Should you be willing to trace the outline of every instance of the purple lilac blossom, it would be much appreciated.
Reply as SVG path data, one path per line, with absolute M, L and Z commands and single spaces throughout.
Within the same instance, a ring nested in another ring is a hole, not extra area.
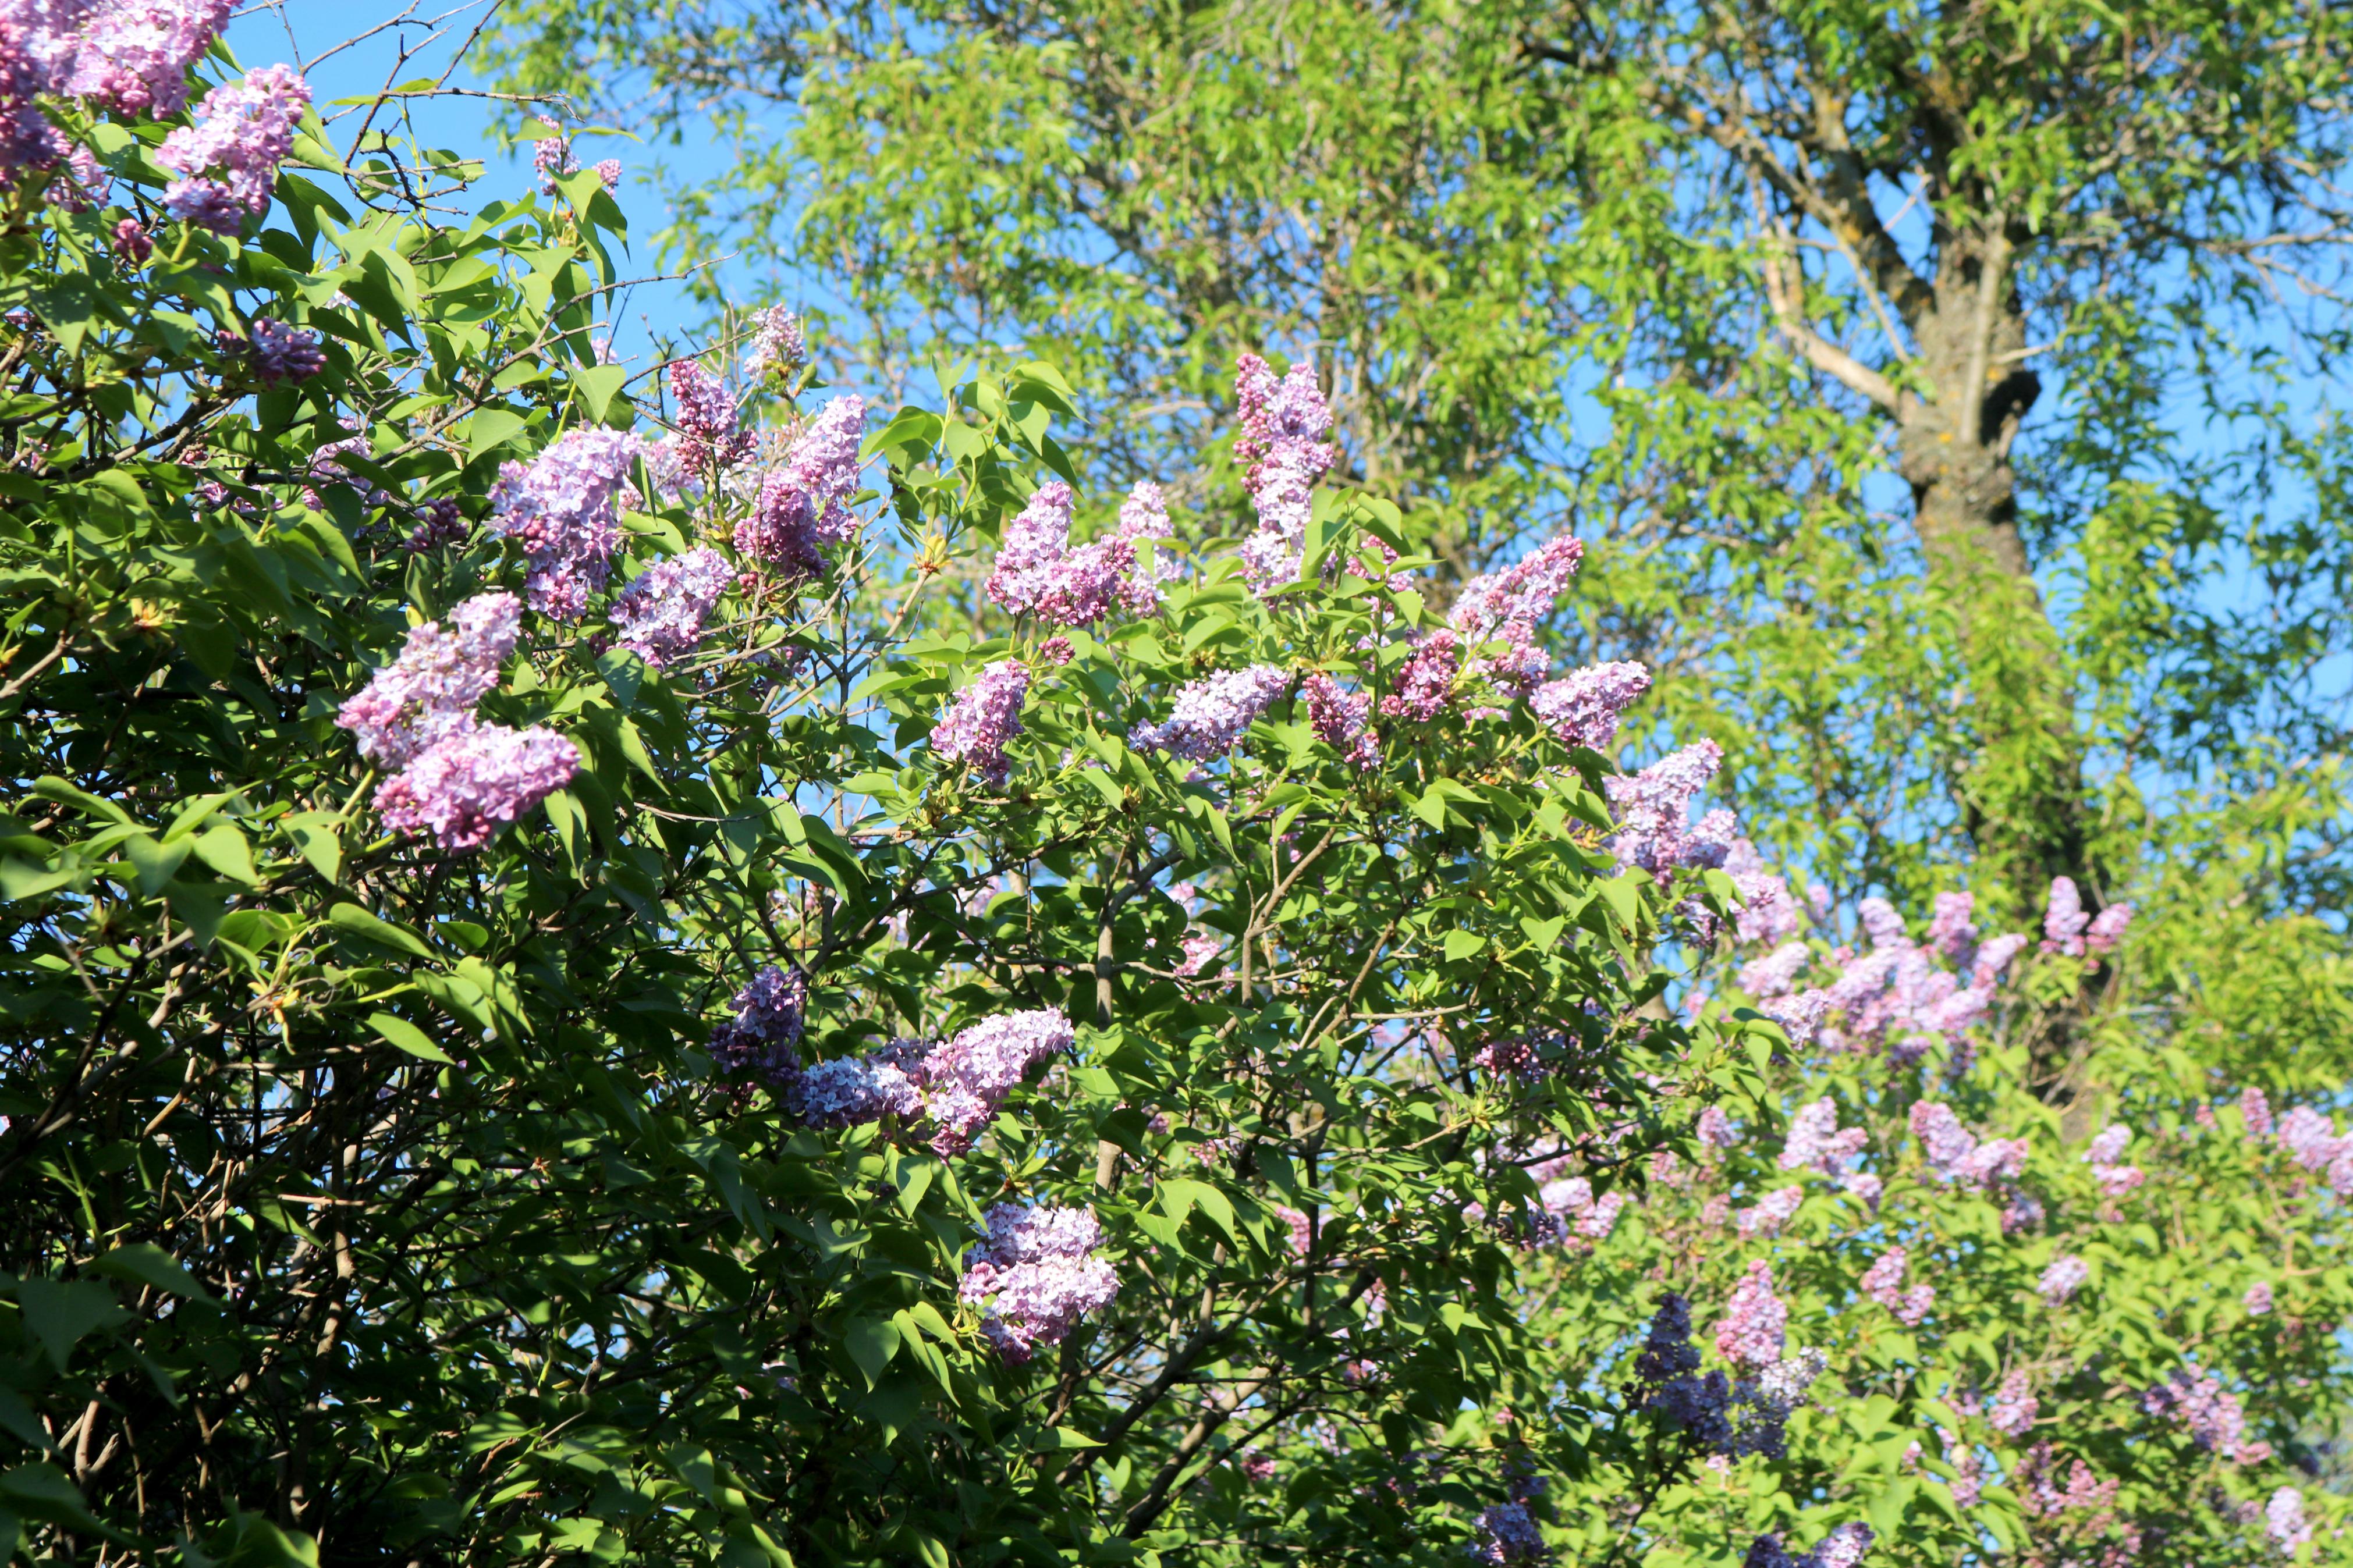
M 1059 1344 L 1082 1315 L 1105 1307 L 1118 1294 L 1118 1278 L 1108 1262 L 1093 1255 L 1101 1243 L 1100 1225 L 1089 1210 L 1045 1205 L 996 1205 L 987 1213 L 987 1238 L 969 1251 L 959 1297 L 984 1308 L 983 1331 L 1004 1359 L 1017 1365 L 1029 1361 L 1039 1346 Z
M 1785 1342 L 1787 1309 L 1775 1293 L 1772 1270 L 1767 1261 L 1753 1260 L 1729 1299 L 1726 1314 L 1714 1333 L 1717 1351 L 1736 1366 L 1758 1371 L 1779 1361 Z
M 1928 931 L 1927 944 L 1947 960 L 1959 964 L 1977 943 L 1978 930 L 1973 921 L 1974 896 L 1968 892 L 1947 892 L 1935 895 L 1933 914 Z
M 1862 1128 L 1841 1130 L 1838 1125 L 1839 1111 L 1835 1101 L 1827 1096 L 1802 1108 L 1791 1119 L 1789 1131 L 1778 1163 L 1782 1170 L 1814 1169 L 1831 1174 L 1848 1159 L 1862 1152 L 1868 1135 Z
M 1753 842 L 1746 837 L 1735 837 L 1722 867 L 1733 881 L 1739 902 L 1735 923 L 1736 940 L 1744 944 L 1783 942 L 1796 935 L 1799 920 L 1786 880 L 1766 868 Z
M 1463 586 L 1449 616 L 1450 625 L 1467 640 L 1477 642 L 1502 634 L 1514 623 L 1531 625 L 1549 616 L 1577 570 L 1584 548 L 1579 539 L 1559 534 L 1504 571 L 1476 577 Z
M 1213 935 L 1201 934 L 1185 936 L 1179 942 L 1185 957 L 1174 972 L 1179 977 L 1190 977 L 1198 975 L 1210 960 L 1216 957 L 1222 949 L 1222 939 Z
M 89 148 L 76 145 L 68 153 L 44 193 L 45 202 L 72 214 L 90 211 L 109 205 L 112 197 L 112 179 Z
M 766 476 L 749 515 L 736 525 L 733 538 L 739 555 L 763 565 L 782 568 L 787 576 L 815 575 L 825 570 L 824 550 L 855 539 L 860 524 L 846 502 L 859 489 L 860 469 L 859 452 L 865 422 L 864 402 L 853 394 L 834 397 L 794 438 L 782 470 Z
M 1130 733 L 1129 743 L 1137 750 L 1160 749 L 1187 761 L 1206 762 L 1231 752 L 1248 729 L 1289 687 L 1291 676 L 1271 665 L 1259 665 L 1242 670 L 1219 672 L 1183 686 L 1176 695 L 1169 719 L 1157 724 L 1138 724 Z
M 2274 1287 L 2267 1281 L 2258 1281 L 2248 1289 L 2242 1298 L 2242 1306 L 2252 1316 L 2268 1315 L 2274 1308 Z
M 807 356 L 804 327 L 796 313 L 781 303 L 756 313 L 754 347 L 744 364 L 744 375 L 755 384 L 772 374 L 785 374 L 800 365 Z
M 2121 1196 L 2142 1184 L 2146 1175 L 2138 1167 L 2121 1163 L 2119 1157 L 2131 1141 L 2131 1130 L 2119 1122 L 2106 1128 L 2094 1140 L 2084 1157 L 2105 1194 L 2111 1198 Z
M 232 204 L 251 214 L 267 209 L 279 164 L 291 148 L 294 132 L 310 100 L 310 90 L 301 76 L 282 65 L 253 68 L 241 79 L 214 88 L 198 106 L 194 124 L 174 128 L 153 156 L 156 163 L 191 182 L 213 183 L 206 171 L 222 171 L 218 187 Z M 217 219 L 205 226 L 234 235 L 235 222 L 221 229 Z
M 1317 738 L 1339 752 L 1351 766 L 1361 773 L 1377 767 L 1381 754 L 1377 739 L 1368 731 L 1367 723 L 1372 700 L 1369 693 L 1347 693 L 1325 671 L 1310 672 L 1304 679 L 1302 689 L 1310 725 Z
M 188 70 L 205 55 L 228 20 L 230 0 L 116 0 L 99 5 L 82 26 L 71 75 L 62 87 L 63 93 L 90 100 L 129 116 L 163 120 L 177 113 L 186 103 Z
M 1449 704 L 1461 659 L 1461 641 L 1452 632 L 1440 628 L 1425 634 L 1395 674 L 1392 692 L 1381 700 L 1380 710 L 1385 715 L 1425 723 L 1436 718 Z
M 1990 939 L 1978 949 L 1972 964 L 1971 985 L 1979 989 L 1988 989 L 1998 981 L 2020 952 L 2031 944 L 2031 938 L 2020 933 L 2006 933 Z
M 143 264 L 153 254 L 154 247 L 153 241 L 136 217 L 124 217 L 114 226 L 110 245 L 114 253 L 127 264 L 134 267 Z
M 354 732 L 362 755 L 388 767 L 400 767 L 433 744 L 474 728 L 473 708 L 496 685 L 501 666 L 514 649 L 520 630 L 521 604 L 510 594 L 494 592 L 470 597 L 448 614 L 448 631 L 434 621 L 410 629 L 404 650 L 392 664 L 376 672 L 367 687 L 341 704 L 336 724 Z
M 1933 1287 L 1923 1285 L 1905 1289 L 1903 1284 L 1909 1259 L 1905 1248 L 1894 1245 L 1883 1254 L 1859 1279 L 1859 1289 L 1887 1310 L 1906 1327 L 1916 1326 L 1934 1304 L 1935 1293 Z
M 1005 1099 L 1030 1069 L 1071 1047 L 1075 1037 L 1066 1018 L 1050 1009 L 1039 1009 L 997 1016 L 963 1030 L 923 1058 L 921 1070 L 925 1111 L 934 1127 L 933 1148 L 944 1156 L 967 1151 Z
M 807 991 L 806 979 L 797 972 L 767 963 L 732 998 L 737 1016 L 713 1031 L 707 1049 L 723 1072 L 756 1074 L 776 1085 L 788 1085 L 798 1073 L 796 1048 L 803 1034 Z
M 79 29 L 92 7 L 90 0 L 19 0 L 0 7 L 0 173 L 12 176 L 22 168 L 49 168 L 69 153 L 68 142 L 37 104 L 38 96 L 61 92 L 76 65 Z
M 1988 1424 L 1995 1430 L 2007 1436 L 2019 1436 L 2031 1428 L 2039 1412 L 2039 1400 L 2031 1391 L 2027 1375 L 2023 1371 L 2013 1371 L 2005 1377 L 1987 1412 Z
M 1314 488 L 1331 468 L 1335 454 L 1325 439 L 1333 420 L 1309 361 L 1297 361 L 1279 383 L 1260 355 L 1240 354 L 1235 385 L 1241 427 L 1234 445 L 1234 459 L 1245 468 L 1244 482 L 1258 519 L 1257 529 L 1241 547 L 1246 580 L 1261 593 L 1294 580 L 1299 574 L 1305 533 L 1311 518 Z
M 1514 1501 L 1493 1505 L 1482 1510 L 1478 1519 L 1479 1539 L 1472 1547 L 1471 1557 L 1474 1563 L 1503 1568 L 1506 1565 L 1545 1563 L 1552 1558 L 1525 1504 Z
M 501 725 L 482 725 L 436 742 L 380 786 L 374 800 L 387 827 L 413 836 L 430 831 L 445 850 L 472 851 L 576 775 L 582 759 L 573 742 L 541 727 L 517 731 Z
M 2065 1304 L 2089 1279 L 2088 1266 L 2081 1257 L 2062 1254 L 2042 1270 L 2036 1288 L 2047 1304 L 2054 1308 Z
M 1738 1233 L 1744 1239 L 1759 1235 L 1769 1237 L 1778 1235 L 1800 1206 L 1803 1197 L 1803 1188 L 1793 1185 L 1767 1193 L 1752 1207 L 1737 1211 L 1735 1216 Z
M 685 554 L 651 563 L 616 595 L 609 616 L 621 643 L 657 669 L 692 652 L 705 635 L 705 619 L 734 580 L 733 571 L 714 550 L 702 546 Z
M 1710 1105 L 1702 1110 L 1696 1121 L 1694 1130 L 1701 1159 L 1712 1163 L 1720 1158 L 1721 1152 L 1737 1147 L 1740 1140 L 1726 1113 L 1719 1106 Z
M 2028 1150 L 2024 1140 L 1988 1140 L 1982 1143 L 1962 1125 L 1948 1105 L 1925 1100 L 1915 1103 L 1909 1115 L 1912 1131 L 1921 1141 L 1926 1162 L 1941 1181 L 1986 1187 L 2003 1178 L 2014 1177 L 2021 1172 Z
M 2080 957 L 2086 951 L 2083 934 L 2090 920 L 2084 912 L 2079 890 L 2073 879 L 2063 876 L 2053 879 L 2049 889 L 2043 924 L 2042 951 Z
M 2242 1124 L 2246 1136 L 2258 1139 L 2270 1136 L 2274 1130 L 2274 1121 L 2267 1097 L 2262 1089 L 2251 1086 L 2242 1090 L 2240 1104 Z
M 2342 1145 L 2332 1118 L 2305 1105 L 2291 1108 L 2278 1123 L 2278 1141 L 2299 1166 L 2306 1170 L 2318 1170 L 2334 1162 Z
M 681 461 L 699 475 L 735 467 L 752 456 L 757 442 L 753 433 L 744 428 L 736 401 L 724 384 L 698 363 L 691 359 L 673 362 L 666 369 L 676 407 L 677 449 Z
M 1812 956 L 1810 949 L 1802 942 L 1793 941 L 1781 944 L 1766 956 L 1748 962 L 1736 973 L 1736 984 L 1759 1001 L 1788 995 L 1793 989 L 1796 976 L 1807 967 Z
M 538 190 L 543 196 L 553 196 L 557 193 L 559 180 L 581 172 L 582 166 L 577 163 L 568 138 L 552 137 L 534 141 L 533 163 L 538 180 Z M 609 191 L 617 188 L 623 170 L 617 158 L 599 161 L 594 167 L 604 188 Z
M 1070 484 L 1056 479 L 1040 485 L 1019 512 L 1004 526 L 1002 542 L 984 588 L 985 596 L 1015 615 L 1033 613 L 1050 587 L 1052 572 L 1068 552 L 1075 497 Z
M 1604 782 L 1620 827 L 1609 841 L 1620 867 L 1636 866 L 1663 878 L 1689 861 L 1701 835 L 1686 827 L 1685 816 L 1689 800 L 1719 771 L 1723 752 L 1713 741 L 1703 740 L 1671 754 L 1631 776 L 1610 776 Z
M 1272 1456 L 1252 1450 L 1243 1453 L 1238 1459 L 1238 1467 L 1248 1480 L 1255 1484 L 1263 1484 L 1272 1479 L 1278 1472 L 1278 1462 Z
M 1538 688 L 1528 699 L 1532 710 L 1565 743 L 1603 752 L 1615 742 L 1620 716 L 1650 686 L 1650 672 L 1640 663 L 1621 661 L 1586 667 Z
M 2134 918 L 2134 907 L 2129 903 L 2120 902 L 2106 906 L 2094 918 L 2084 933 L 2084 943 L 2090 952 L 2103 953 L 2115 950 Z
M 558 437 L 527 464 L 506 462 L 491 494 L 492 531 L 519 542 L 527 555 L 526 591 L 532 608 L 554 619 L 575 620 L 585 614 L 588 594 L 604 587 L 620 531 L 616 499 L 642 445 L 634 435 L 602 429 L 575 429 Z
M 312 377 L 324 368 L 326 361 L 315 332 L 288 326 L 264 316 L 254 321 L 249 342 L 242 345 L 249 350 L 257 379 L 267 385 Z
M 934 753 L 945 761 L 964 763 L 987 783 L 1001 785 L 1008 776 L 1011 764 L 1004 750 L 1010 739 L 1023 732 L 1020 713 L 1031 677 L 1029 668 L 1018 660 L 999 660 L 987 665 L 971 684 L 960 689 L 928 737 Z
M 2265 1505 L 2264 1511 L 2267 1536 L 2283 1553 L 2293 1556 L 2312 1540 L 2313 1530 L 2306 1516 L 2301 1491 L 2292 1487 L 2283 1487 L 2276 1489 Z
M 2246 1437 L 2244 1413 L 2240 1402 L 2211 1374 L 2186 1367 L 2176 1372 L 2168 1383 L 2151 1389 L 2143 1396 L 2143 1409 L 2152 1415 L 2168 1416 L 2189 1432 L 2197 1446 L 2239 1464 L 2259 1463 L 2272 1456 L 2271 1445 Z
M 911 1121 L 923 1112 L 923 1096 L 902 1058 L 908 1054 L 913 1042 L 897 1042 L 865 1057 L 822 1060 L 795 1072 L 784 1087 L 783 1100 L 787 1111 L 808 1126 L 840 1128 L 876 1121 L 888 1114 Z

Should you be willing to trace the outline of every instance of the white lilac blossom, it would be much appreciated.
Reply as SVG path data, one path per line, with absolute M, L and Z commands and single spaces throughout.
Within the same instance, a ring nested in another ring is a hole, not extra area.
M 367 687 L 341 704 L 336 723 L 354 733 L 362 756 L 388 767 L 400 767 L 433 743 L 474 727 L 473 708 L 496 685 L 501 666 L 516 647 L 522 605 L 511 594 L 493 592 L 470 597 L 449 613 L 447 631 L 439 622 L 427 622 L 410 630 L 405 647 L 394 663 L 376 672 Z
M 1291 677 L 1275 666 L 1259 665 L 1242 670 L 1219 672 L 1187 684 L 1177 691 L 1167 721 L 1138 725 L 1130 733 L 1129 743 L 1137 750 L 1159 749 L 1185 761 L 1206 762 L 1231 752 L 1248 729 L 1288 688 Z
M 765 476 L 749 514 L 736 525 L 733 539 L 739 554 L 761 566 L 779 569 L 787 578 L 819 574 L 826 567 L 825 551 L 855 539 L 860 523 L 846 504 L 860 485 L 860 447 L 866 420 L 863 401 L 852 394 L 833 398 L 793 439 L 783 469 Z
M 1715 1331 L 1715 1343 L 1719 1352 L 1736 1366 L 1758 1371 L 1780 1360 L 1785 1341 L 1787 1308 L 1775 1293 L 1773 1273 L 1767 1261 L 1753 1260 L 1728 1300 L 1726 1314 Z
M 1100 1225 L 1091 1211 L 1050 1205 L 1027 1206 L 1001 1203 L 987 1210 L 987 1237 L 969 1251 L 959 1297 L 984 1309 L 982 1330 L 1004 1360 L 1018 1364 L 1029 1361 L 1039 1347 L 1060 1343 L 1082 1315 L 1105 1307 L 1118 1294 L 1118 1278 L 1109 1263 L 1094 1255 L 1101 1243 Z
M 1614 742 L 1620 715 L 1651 684 L 1648 669 L 1639 663 L 1621 661 L 1586 667 L 1538 687 L 1528 698 L 1531 709 L 1564 743 L 1605 752 Z
M 1319 670 L 1307 674 L 1301 686 L 1310 725 L 1318 739 L 1335 749 L 1356 771 L 1369 771 L 1378 765 L 1381 754 L 1377 739 L 1368 731 L 1367 723 L 1372 700 L 1370 694 L 1344 692 L 1329 674 Z
M 1325 440 L 1333 420 L 1309 361 L 1296 362 L 1280 383 L 1260 355 L 1240 354 L 1235 385 L 1241 429 L 1234 444 L 1234 459 L 1244 468 L 1244 479 L 1259 524 L 1241 547 L 1246 580 L 1261 593 L 1295 579 L 1300 569 L 1305 533 L 1311 518 L 1313 489 L 1331 468 L 1335 452 Z
M 756 384 L 771 374 L 787 374 L 807 358 L 804 327 L 797 314 L 781 303 L 756 313 L 754 347 L 743 364 L 744 377 Z
M 482 725 L 433 744 L 379 788 L 374 800 L 387 827 L 410 835 L 433 834 L 444 849 L 461 852 L 476 848 L 575 776 L 582 760 L 573 742 L 540 727 L 520 731 L 495 724 Z
M 2037 1285 L 2038 1291 L 2048 1305 L 2057 1307 L 2065 1304 L 2089 1279 L 2089 1267 L 2081 1257 L 2063 1254 L 2055 1258 L 2042 1273 Z
M 2274 1491 L 2264 1508 L 2266 1532 L 2274 1545 L 2284 1554 L 2294 1556 L 2312 1540 L 2313 1529 L 2306 1516 L 2301 1492 L 2293 1487 L 2281 1487 Z
M 757 1075 L 777 1088 L 791 1084 L 798 1070 L 797 1048 L 804 1031 L 807 984 L 800 973 L 773 964 L 763 965 L 733 998 L 736 1017 L 716 1028 L 707 1047 L 715 1063 L 726 1073 Z
M 617 497 L 642 445 L 636 437 L 623 432 L 586 428 L 567 431 L 527 463 L 507 462 L 491 496 L 492 531 L 519 542 L 527 555 L 526 593 L 533 609 L 556 619 L 576 620 L 585 613 L 588 595 L 604 587 L 619 535 Z
M 1009 774 L 1010 762 L 1004 750 L 1008 741 L 1023 731 L 1020 713 L 1030 679 L 1029 668 L 1018 660 L 999 660 L 987 665 L 972 683 L 960 690 L 928 737 L 934 752 L 945 761 L 965 763 L 982 779 L 993 784 L 1002 784 Z
M 705 546 L 652 563 L 615 597 L 609 618 L 620 636 L 619 642 L 658 669 L 691 653 L 704 637 L 706 617 L 735 578 L 723 558 Z
M 925 1112 L 934 1127 L 933 1148 L 944 1156 L 967 1151 L 1007 1096 L 1032 1068 L 1072 1047 L 1075 1036 L 1068 1021 L 1057 1011 L 1039 1009 L 1000 1015 L 968 1027 L 926 1055 L 920 1065 Z
M 279 164 L 290 150 L 296 127 L 310 101 L 310 90 L 301 76 L 283 65 L 252 68 L 242 79 L 214 88 L 199 105 L 194 124 L 174 128 L 153 156 L 157 164 L 184 177 L 165 188 L 164 205 L 169 214 L 233 236 L 242 215 L 267 209 Z

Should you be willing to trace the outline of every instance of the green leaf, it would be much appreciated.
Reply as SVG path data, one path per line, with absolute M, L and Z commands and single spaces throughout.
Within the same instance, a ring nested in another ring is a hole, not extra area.
M 134 1243 L 118 1247 L 100 1257 L 90 1266 L 92 1272 L 145 1285 L 167 1293 L 202 1300 L 213 1300 L 199 1281 L 164 1250 L 150 1243 Z
M 302 858 L 326 881 L 334 882 L 340 875 L 342 854 L 338 815 L 322 811 L 311 811 L 288 815 L 279 819 L 280 826 L 292 837 Z
M 405 927 L 385 921 L 353 903 L 339 901 L 330 909 L 327 918 L 331 924 L 353 936 L 385 948 L 427 959 L 432 956 L 431 951 L 417 934 Z
M 386 1013 L 377 1012 L 367 1017 L 368 1026 L 383 1039 L 403 1052 L 427 1061 L 454 1066 L 456 1062 L 413 1023 Z
M 863 1317 L 853 1318 L 843 1335 L 844 1346 L 871 1389 L 876 1385 L 884 1369 L 901 1347 L 900 1331 L 890 1318 Z

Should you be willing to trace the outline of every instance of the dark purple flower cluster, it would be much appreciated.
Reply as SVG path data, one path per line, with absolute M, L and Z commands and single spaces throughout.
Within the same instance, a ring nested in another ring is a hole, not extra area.
M 309 378 L 325 368 L 326 359 L 316 332 L 285 325 L 264 316 L 254 321 L 249 340 L 238 338 L 224 330 L 216 340 L 222 351 L 248 356 L 255 379 L 267 386 Z
M 1369 693 L 1350 693 L 1343 690 L 1329 674 L 1319 670 L 1307 674 L 1301 687 L 1310 725 L 1318 739 L 1336 750 L 1356 771 L 1369 771 L 1378 765 L 1382 754 L 1377 738 L 1368 731 L 1368 721 L 1372 700 Z
M 1744 1568 L 1857 1568 L 1876 1538 L 1870 1527 L 1856 1521 L 1835 1527 L 1813 1551 L 1792 1558 L 1776 1535 L 1767 1534 L 1757 1538 L 1744 1559 Z
M 1428 722 L 1446 710 L 1452 700 L 1454 683 L 1461 666 L 1462 646 L 1458 635 L 1441 627 L 1423 634 L 1404 663 L 1396 671 L 1391 692 L 1381 700 L 1380 709 L 1385 715 L 1415 722 Z
M 743 426 L 736 401 L 722 381 L 694 360 L 680 360 L 666 367 L 670 384 L 676 405 L 677 454 L 681 464 L 701 478 L 740 465 L 752 456 L 757 445 L 755 436 Z
M 800 1073 L 797 1047 L 804 1031 L 807 981 L 797 969 L 788 970 L 773 963 L 762 966 L 732 1000 L 737 1016 L 713 1031 L 708 1051 L 723 1073 L 760 1077 L 776 1087 L 790 1086 Z
M 825 571 L 825 551 L 855 539 L 860 524 L 846 502 L 859 489 L 860 470 L 859 450 L 865 425 L 863 400 L 848 395 L 833 398 L 794 439 L 782 470 L 766 476 L 749 515 L 734 529 L 733 541 L 738 552 L 748 561 L 780 569 L 788 576 L 815 575 Z
M 2168 1383 L 2148 1390 L 2142 1398 L 2143 1409 L 2149 1414 L 2168 1417 L 2188 1431 L 2198 1447 L 2241 1465 L 2259 1463 L 2272 1457 L 2272 1445 L 2247 1437 L 2244 1408 L 2213 1374 L 2187 1366 L 2176 1372 Z

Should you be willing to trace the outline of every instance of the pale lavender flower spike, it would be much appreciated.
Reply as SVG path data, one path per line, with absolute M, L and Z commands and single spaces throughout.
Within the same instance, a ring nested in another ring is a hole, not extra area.
M 433 743 L 474 727 L 473 708 L 496 684 L 501 665 L 512 653 L 518 638 L 522 606 L 512 595 L 494 591 L 466 600 L 448 615 L 448 630 L 433 621 L 411 629 L 402 654 L 340 708 L 336 723 L 354 732 L 363 756 L 381 764 L 399 768 Z
M 409 834 L 433 833 L 445 850 L 472 850 L 571 780 L 581 766 L 581 756 L 571 741 L 542 728 L 518 731 L 498 725 L 484 725 L 435 744 L 378 789 L 375 802 L 387 826 Z
M 1006 743 L 1023 730 L 1019 715 L 1031 677 L 1027 666 L 1017 660 L 999 660 L 986 667 L 976 680 L 960 690 L 929 736 L 932 748 L 943 760 L 964 763 L 987 782 L 1001 784 L 1009 774 L 1010 763 L 1005 752 Z
M 173 129 L 154 154 L 156 163 L 185 177 L 165 190 L 166 212 L 225 233 L 237 232 L 237 209 L 256 214 L 267 209 L 279 164 L 290 150 L 294 132 L 311 99 L 302 77 L 282 65 L 249 70 L 244 79 L 213 89 L 198 107 L 195 123 Z M 219 181 L 206 172 L 221 170 Z
M 1119 1291 L 1118 1277 L 1108 1262 L 1094 1255 L 1101 1243 L 1100 1225 L 1090 1211 L 1049 1205 L 997 1205 L 987 1213 L 987 1238 L 970 1251 L 959 1293 L 965 1300 L 984 1306 L 982 1331 L 1003 1358 L 1016 1365 L 1030 1360 L 1039 1347 L 1060 1343 L 1082 1316 L 1107 1306 Z
M 617 497 L 642 445 L 635 435 L 602 429 L 575 429 L 559 437 L 528 464 L 507 462 L 491 494 L 493 531 L 522 542 L 527 556 L 526 593 L 533 609 L 556 619 L 574 620 L 585 614 L 588 594 L 604 587 L 619 534 Z
M 1317 384 L 1312 363 L 1300 360 L 1279 383 L 1263 358 L 1245 353 L 1238 358 L 1236 390 L 1242 430 L 1234 446 L 1236 461 L 1245 466 L 1245 483 L 1258 518 L 1258 528 L 1241 547 L 1246 580 L 1261 593 L 1295 579 L 1300 569 L 1305 534 L 1312 514 L 1313 489 L 1333 466 L 1335 449 L 1325 441 L 1333 418 Z
M 1292 677 L 1278 667 L 1261 665 L 1241 670 L 1220 672 L 1186 685 L 1178 690 L 1168 720 L 1158 723 L 1139 725 L 1130 733 L 1129 743 L 1139 750 L 1160 749 L 1182 759 L 1203 763 L 1232 751 L 1247 730 L 1288 688 Z
M 705 635 L 704 620 L 734 579 L 734 573 L 716 552 L 703 546 L 683 555 L 654 563 L 616 595 L 610 617 L 622 643 L 657 669 L 691 652 Z

